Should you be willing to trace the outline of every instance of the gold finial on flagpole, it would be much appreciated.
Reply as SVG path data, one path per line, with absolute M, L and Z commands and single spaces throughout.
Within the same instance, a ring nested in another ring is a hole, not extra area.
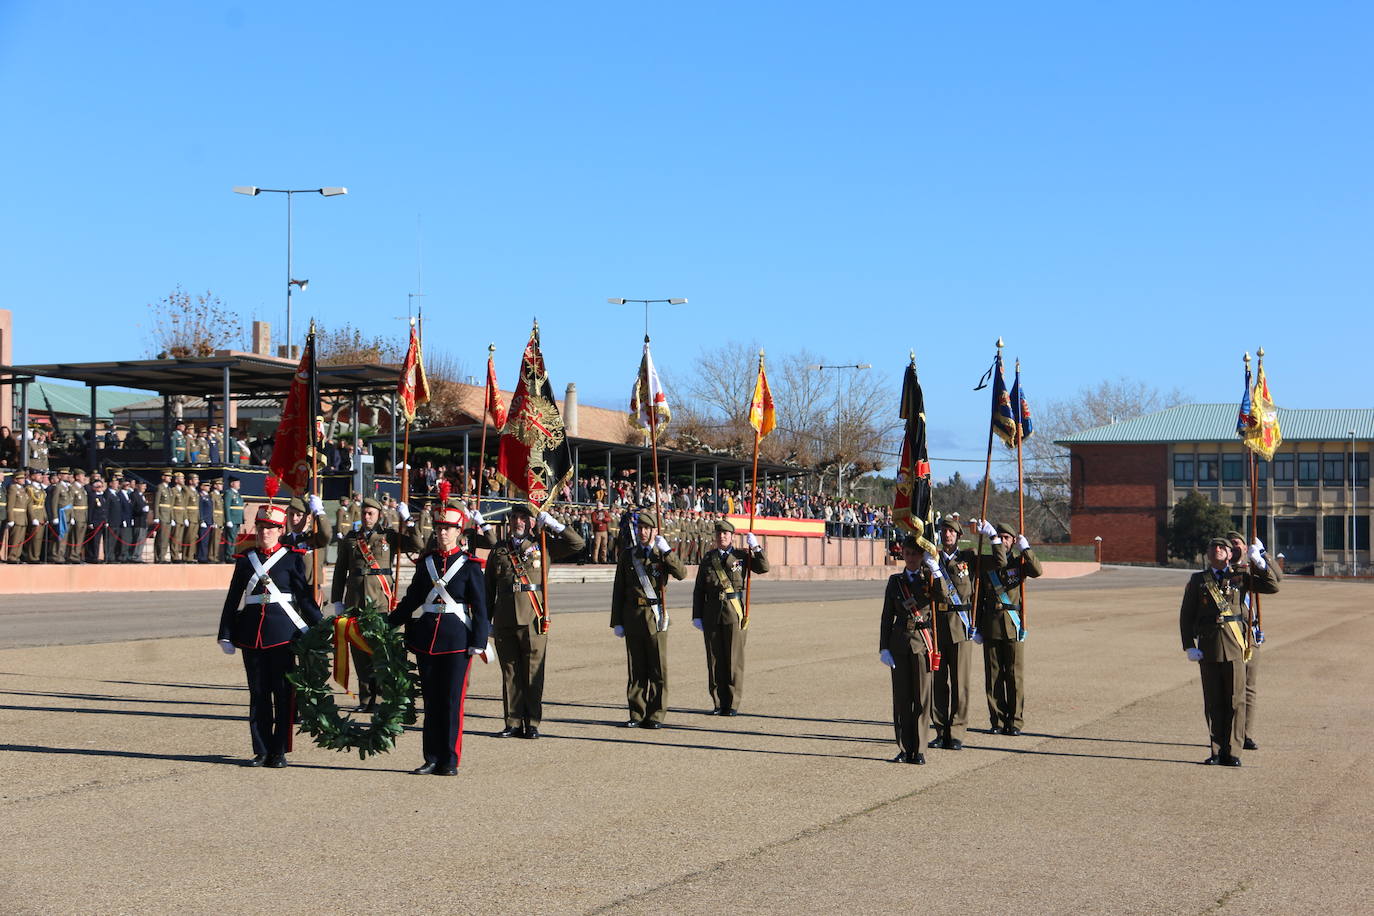
M 997 339 L 996 345 L 999 350 L 1005 346 L 1002 336 Z

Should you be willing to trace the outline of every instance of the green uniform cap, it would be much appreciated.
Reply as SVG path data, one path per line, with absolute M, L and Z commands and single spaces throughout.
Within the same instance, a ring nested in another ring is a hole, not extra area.
M 726 533 L 733 534 L 736 530 L 734 525 L 727 520 L 723 519 L 714 522 L 714 533 Z

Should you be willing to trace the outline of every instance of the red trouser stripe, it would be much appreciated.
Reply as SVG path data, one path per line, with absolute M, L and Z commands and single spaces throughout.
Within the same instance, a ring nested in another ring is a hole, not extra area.
M 460 697 L 457 715 L 457 729 L 454 750 L 456 767 L 461 761 L 461 751 L 463 735 L 464 709 L 468 680 L 472 667 L 472 660 L 470 656 L 465 672 L 463 685 Z

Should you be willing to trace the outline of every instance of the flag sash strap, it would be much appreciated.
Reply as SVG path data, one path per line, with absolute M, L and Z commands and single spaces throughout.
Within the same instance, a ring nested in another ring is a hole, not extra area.
M 722 598 L 742 623 L 744 618 L 743 608 L 738 598 L 733 596 L 737 594 L 724 568 L 720 550 L 713 550 L 708 568 L 722 592 Z
M 944 580 L 946 596 L 951 609 L 956 611 L 967 633 L 971 632 L 972 627 L 970 619 L 956 588 L 953 582 L 953 577 L 950 573 L 949 564 L 942 559 L 941 564 L 944 574 Z
M 245 607 L 250 604 L 276 603 L 283 611 L 297 629 L 301 631 L 309 629 L 292 605 L 292 597 L 282 593 L 268 574 L 271 568 L 287 553 L 286 549 L 276 550 L 264 565 L 261 561 L 256 551 L 250 551 L 247 555 L 254 570 L 246 590 L 248 596 L 245 600 Z M 259 583 L 265 585 L 267 595 L 252 595 Z M 252 598 L 260 599 L 253 602 Z
M 393 589 L 387 576 L 381 574 L 381 569 L 365 539 L 360 536 L 357 541 L 360 554 L 371 570 L 375 571 L 389 606 L 393 597 Z
M 913 620 L 918 624 L 918 632 L 921 636 L 925 644 L 931 665 L 931 670 L 935 671 L 939 669 L 941 657 L 935 646 L 932 628 L 933 620 L 929 615 L 925 616 L 920 615 L 916 600 L 910 590 L 906 575 L 902 574 L 899 580 L 899 587 L 902 593 L 904 607 Z
M 1215 581 L 1215 577 L 1209 575 L 1204 578 L 1204 584 L 1213 602 L 1218 614 L 1218 621 L 1224 623 L 1224 630 L 1234 642 L 1237 648 L 1242 650 L 1245 660 L 1249 662 L 1253 651 L 1246 639 L 1242 621 L 1238 619 L 1224 619 L 1235 616 L 1228 613 L 1230 609 L 1229 603 Z
M 457 616 L 467 629 L 471 629 L 471 619 L 464 604 L 455 600 L 446 588 L 449 583 L 466 562 L 466 556 L 460 555 L 444 574 L 439 574 L 432 555 L 425 558 L 425 565 L 434 585 L 422 606 L 424 613 L 440 614 L 447 613 Z
M 369 655 L 374 653 L 363 636 L 356 617 L 341 615 L 333 618 L 334 628 L 334 653 L 333 676 L 336 682 L 347 692 L 351 693 L 348 689 L 350 670 L 350 653 L 347 647 L 352 646 Z
M 642 561 L 638 553 L 638 547 L 631 550 L 632 565 L 646 599 L 655 609 L 656 621 L 661 631 L 666 610 L 654 587 Z
M 1017 633 L 1017 641 L 1023 641 L 1025 637 L 1025 630 L 1021 620 L 1019 609 L 1011 599 L 1005 586 L 996 571 L 988 571 L 987 577 L 1001 610 L 1005 611 L 1010 617 Z

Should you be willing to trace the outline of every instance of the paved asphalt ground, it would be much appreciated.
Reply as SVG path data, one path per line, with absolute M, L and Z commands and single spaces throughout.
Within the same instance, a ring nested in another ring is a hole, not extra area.
M 606 584 L 563 586 L 550 653 L 544 739 L 493 739 L 501 713 L 497 671 L 479 665 L 471 678 L 463 766 L 452 780 L 405 775 L 419 760 L 419 734 L 410 730 L 393 753 L 366 761 L 299 743 L 286 771 L 241 769 L 248 746 L 241 664 L 211 644 L 216 594 L 0 597 L 0 680 L 0 913 L 899 913 L 1369 913 L 1374 871 L 1374 735 L 1369 726 L 1374 665 L 1374 591 L 1369 584 L 1291 579 L 1264 604 L 1270 639 L 1264 650 L 1257 750 L 1236 770 L 1200 766 L 1206 741 L 1196 669 L 1179 650 L 1177 619 L 1182 573 L 1109 568 L 1091 577 L 1032 586 L 1026 735 L 1016 738 L 971 732 L 964 752 L 928 751 L 929 766 L 894 765 L 888 677 L 876 658 L 879 583 L 760 583 L 742 717 L 707 718 L 702 649 L 678 590 L 670 662 L 670 729 L 623 730 L 623 648 L 607 631 L 604 611 Z M 986 722 L 977 689 L 971 725 Z

